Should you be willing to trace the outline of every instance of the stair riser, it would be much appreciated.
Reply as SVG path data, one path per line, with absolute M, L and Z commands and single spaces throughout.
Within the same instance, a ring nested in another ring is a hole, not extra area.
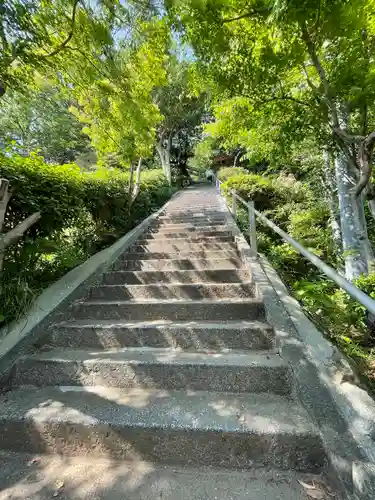
M 220 225 L 222 224 L 204 226 L 201 224 L 164 224 L 154 223 L 149 226 L 148 231 L 150 233 L 186 233 L 190 234 L 191 233 L 213 233 L 218 234 L 227 233 L 232 234 L 231 230 L 228 226 Z
M 92 299 L 115 300 L 150 299 L 181 299 L 190 300 L 210 299 L 247 298 L 254 297 L 255 293 L 255 288 L 253 284 L 220 284 L 214 285 L 210 284 L 202 285 L 186 284 L 177 285 L 179 284 L 162 285 L 158 284 L 152 285 L 125 285 L 103 286 L 95 288 L 90 291 L 90 296 Z
M 114 459 L 133 460 L 139 458 L 152 462 L 187 465 L 212 466 L 246 469 L 263 466 L 306 471 L 319 471 L 325 464 L 322 446 L 317 436 L 308 433 L 300 435 L 282 434 L 258 434 L 242 432 L 221 432 L 209 430 L 187 429 L 177 424 L 175 428 L 152 428 L 146 425 L 142 427 L 121 427 L 100 422 L 86 425 L 80 423 L 52 420 L 47 423 L 29 420 L 15 421 L 2 419 L 0 423 L 2 431 L 0 438 L 0 448 L 17 452 L 42 453 L 55 453 L 68 456 L 110 457 Z
M 175 238 L 182 238 L 191 241 L 201 240 L 209 242 L 213 240 L 213 239 L 221 241 L 233 241 L 233 236 L 231 232 L 227 231 L 217 232 L 219 231 L 183 231 L 161 231 L 149 232 L 142 235 L 142 239 L 149 240 L 163 240 Z
M 142 249 L 137 252 L 133 251 L 125 254 L 121 257 L 121 260 L 154 260 L 159 259 L 168 260 L 172 259 L 173 260 L 180 259 L 184 260 L 188 259 L 193 260 L 202 259 L 206 260 L 225 259 L 232 259 L 237 262 L 239 261 L 239 254 L 235 251 L 214 251 L 210 250 L 202 251 L 180 251 L 173 249 L 169 252 L 165 250 L 161 252 L 151 251 L 146 252 Z
M 221 283 L 240 283 L 246 281 L 251 281 L 250 274 L 245 271 L 225 270 L 220 270 L 210 269 L 212 270 L 201 271 L 197 270 L 191 271 L 160 271 L 138 272 L 111 272 L 104 275 L 101 283 L 105 285 L 140 284 L 165 283 L 193 283 L 198 282 Z
M 214 269 L 217 270 L 237 270 L 243 265 L 238 257 L 236 258 L 219 259 L 215 258 L 209 260 L 201 259 L 179 259 L 169 260 L 165 259 L 153 260 L 118 260 L 113 269 L 121 270 L 149 272 L 150 271 L 181 271 L 186 270 L 201 271 Z
M 274 347 L 274 335 L 271 329 L 267 328 L 262 329 L 256 328 L 220 329 L 209 329 L 193 327 L 184 328 L 171 326 L 147 328 L 138 327 L 124 328 L 112 326 L 103 328 L 99 327 L 63 327 L 55 328 L 48 340 L 48 344 L 57 347 L 76 347 L 98 349 L 107 349 L 129 347 L 134 347 L 179 348 L 185 350 L 214 350 L 233 349 L 266 350 Z
M 164 253 L 195 252 L 193 253 L 202 252 L 215 252 L 220 251 L 233 253 L 237 253 L 237 247 L 233 242 L 217 241 L 208 242 L 194 241 L 190 242 L 187 240 L 182 239 L 182 241 L 160 240 L 161 241 L 151 240 L 146 240 L 146 243 L 140 241 L 130 248 L 130 252 L 159 252 Z
M 46 360 L 38 360 L 26 358 L 18 362 L 12 381 L 12 387 L 30 385 L 41 386 L 99 386 L 135 389 L 136 388 L 155 389 L 231 392 L 272 393 L 283 395 L 290 395 L 290 379 L 288 367 L 283 366 L 274 367 L 264 366 L 253 366 L 249 367 L 237 366 L 214 366 L 198 364 L 171 364 L 149 363 L 128 363 L 99 361 L 57 362 Z
M 224 214 L 221 210 L 219 204 L 214 204 L 208 208 L 206 204 L 201 202 L 201 200 L 190 199 L 188 203 L 183 202 L 172 207 L 171 206 L 160 214 L 161 217 L 166 216 L 179 216 L 206 217 L 210 216 L 217 217 L 224 217 Z
M 209 225 L 217 225 L 215 224 L 224 225 L 229 223 L 225 218 L 221 217 L 213 217 L 215 216 L 209 217 L 210 216 L 205 217 L 179 216 L 180 217 L 174 216 L 162 216 L 158 218 L 158 223 L 171 224 L 189 224 L 194 225 L 198 224 Z
M 222 220 L 216 221 L 210 221 L 208 222 L 204 220 L 200 221 L 184 222 L 176 222 L 164 220 L 163 222 L 158 220 L 151 223 L 149 227 L 150 230 L 160 230 L 173 231 L 177 230 L 181 231 L 188 230 L 209 230 L 220 231 L 227 230 L 227 221 Z
M 198 237 L 232 236 L 233 233 L 225 227 L 221 228 L 213 227 L 201 226 L 203 227 L 175 227 L 171 228 L 159 227 L 152 227 L 144 234 L 148 237 L 153 237 L 162 235 L 163 237 L 167 237 L 168 234 L 175 236 L 177 234 L 182 234 L 178 237 L 193 237 L 200 236 Z
M 181 304 L 177 303 L 138 303 L 100 304 L 84 303 L 71 310 L 70 317 L 78 319 L 95 319 L 116 320 L 120 319 L 132 321 L 163 320 L 181 321 L 200 320 L 218 321 L 235 320 L 264 320 L 265 316 L 263 303 L 254 301 L 250 303 L 241 302 L 237 303 L 227 303 L 223 302 L 213 303 L 209 303 L 202 301 L 201 303 L 193 302 L 190 304 L 185 302 Z

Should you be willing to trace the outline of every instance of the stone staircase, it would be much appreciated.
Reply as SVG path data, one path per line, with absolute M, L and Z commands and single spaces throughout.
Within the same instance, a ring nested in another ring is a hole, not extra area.
M 120 257 L 111 271 L 103 276 L 100 285 L 91 289 L 85 300 L 71 305 L 65 321 L 51 328 L 44 348 L 21 358 L 13 369 L 10 391 L 0 400 L 0 449 L 20 452 L 49 453 L 72 456 L 109 457 L 114 459 L 139 460 L 182 466 L 216 466 L 222 468 L 250 469 L 262 467 L 318 472 L 325 466 L 325 455 L 319 433 L 300 404 L 295 400 L 290 368 L 278 353 L 273 330 L 266 322 L 263 302 L 249 272 L 242 264 L 220 200 L 212 188 L 200 187 L 186 190 L 177 195 L 137 243 Z

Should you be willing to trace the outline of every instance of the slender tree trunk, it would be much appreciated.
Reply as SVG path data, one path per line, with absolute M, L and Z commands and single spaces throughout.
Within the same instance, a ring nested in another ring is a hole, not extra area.
M 369 239 L 368 233 L 364 202 L 365 202 L 365 194 L 361 192 L 361 195 L 356 199 L 358 208 L 359 219 L 361 226 L 360 228 L 361 234 L 360 236 L 363 242 L 366 257 L 368 266 L 368 272 L 374 268 L 374 253 L 372 245 Z
M 233 167 L 235 168 L 237 165 L 238 161 L 242 154 L 242 153 L 241 149 L 235 156 Z
M 167 147 L 165 151 L 165 159 L 166 165 L 167 179 L 170 186 L 172 184 L 171 177 L 171 169 L 170 158 L 172 143 L 173 135 L 173 131 L 170 131 L 167 142 Z
M 162 138 L 156 146 L 161 162 L 163 171 L 170 186 L 172 184 L 171 179 L 170 153 L 172 144 L 173 132 L 171 131 L 168 137 L 167 144 L 166 148 L 164 148 Z
M 128 195 L 129 199 L 128 200 L 130 206 L 131 204 L 132 197 L 134 182 L 134 162 L 132 161 L 130 165 L 129 179 L 128 190 Z
M 332 237 L 336 250 L 340 255 L 342 252 L 342 241 L 340 219 L 340 213 L 336 187 L 335 185 L 336 183 L 334 177 L 333 165 L 331 160 L 332 156 L 328 150 L 329 149 L 325 149 L 323 153 L 324 163 L 325 182 L 327 190 L 327 199 L 329 207 L 330 213 L 330 222 L 332 233 Z
M 356 184 L 355 176 L 344 153 L 341 150 L 336 153 L 335 162 L 335 168 L 337 185 L 339 202 L 342 238 L 345 266 L 345 274 L 347 279 L 352 280 L 357 278 L 362 274 L 368 274 L 367 258 L 361 235 L 357 228 L 362 225 L 359 219 L 359 214 L 357 202 L 354 193 L 354 188 Z
M 9 189 L 9 181 L 5 179 L 0 179 L 0 234 L 2 231 L 4 222 L 8 203 L 9 203 L 12 194 L 10 190 Z
M 372 197 L 368 199 L 368 206 L 371 214 L 374 219 L 375 219 L 375 198 L 373 197 Z
M 160 159 L 163 172 L 169 183 L 170 184 L 171 184 L 170 165 L 170 160 L 168 155 L 167 157 L 166 151 L 163 147 L 161 143 L 160 143 L 156 145 L 156 146 Z
M 139 158 L 136 171 L 136 177 L 133 190 L 132 197 L 132 203 L 134 202 L 138 195 L 140 190 L 141 180 L 142 160 L 142 158 Z
M 15 227 L 4 234 L 2 232 L 6 212 L 8 203 L 11 197 L 11 192 L 9 189 L 9 182 L 5 179 L 0 179 L 0 271 L 2 270 L 5 253 L 7 247 L 19 240 L 28 229 L 39 220 L 41 216 L 40 211 L 29 216 Z

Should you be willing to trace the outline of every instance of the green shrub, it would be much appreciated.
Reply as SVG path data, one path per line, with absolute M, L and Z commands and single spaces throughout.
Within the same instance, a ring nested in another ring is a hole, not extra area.
M 248 172 L 244 169 L 240 167 L 224 167 L 219 170 L 218 174 L 217 174 L 219 179 L 224 182 L 225 181 L 229 178 L 232 177 L 243 174 L 247 174 Z
M 299 203 L 304 200 L 307 195 L 307 188 L 300 183 L 295 181 L 291 183 L 290 179 L 282 176 L 265 176 L 254 174 L 246 174 L 240 173 L 227 179 L 222 186 L 224 193 L 230 193 L 233 189 L 243 198 L 247 201 L 254 201 L 256 208 L 261 211 L 271 210 L 275 210 L 285 205 L 285 203 Z
M 69 227 L 79 215 L 81 210 L 84 206 L 85 186 L 79 167 L 72 165 L 47 165 L 42 158 L 36 155 L 25 157 L 18 155 L 7 155 L 0 152 L 0 177 L 9 180 L 13 194 L 8 207 L 5 223 L 5 229 L 13 227 L 29 215 L 38 211 L 42 211 L 42 219 L 30 230 L 39 236 L 50 235 L 55 230 L 59 231 L 65 227 Z
M 290 291 L 300 302 L 305 312 L 323 332 L 347 354 L 374 390 L 375 382 L 373 368 L 375 362 L 374 349 L 375 340 L 374 333 L 368 326 L 368 320 L 365 308 L 340 289 L 290 245 L 286 243 L 277 235 L 258 221 L 257 226 L 258 246 L 261 252 L 265 253 L 286 284 Z M 317 200 L 307 186 L 297 181 L 291 176 L 263 176 L 251 174 L 228 177 L 223 186 L 224 193 L 228 195 L 233 189 L 246 200 L 253 200 L 257 209 L 263 212 L 272 220 L 303 245 L 333 267 L 337 267 L 341 264 L 335 250 L 329 225 L 329 209 L 324 200 Z M 355 285 L 375 299 L 375 274 L 357 279 Z M 239 204 L 237 215 L 237 221 L 244 234 L 248 235 L 248 217 L 246 211 Z
M 127 172 L 114 169 L 110 170 L 100 169 L 94 172 L 83 172 L 75 165 L 48 165 L 37 154 L 26 157 L 14 154 L 0 153 L 0 177 L 9 180 L 13 193 L 9 203 L 4 228 L 6 232 L 32 213 L 40 211 L 42 215 L 40 220 L 27 232 L 21 240 L 7 249 L 0 284 L 0 322 L 9 322 L 22 313 L 27 306 L 40 291 L 74 267 L 86 260 L 89 256 L 118 239 L 165 202 L 170 196 L 172 192 L 161 170 L 146 171 L 142 173 L 139 195 L 133 203 L 129 205 L 128 184 L 129 176 Z

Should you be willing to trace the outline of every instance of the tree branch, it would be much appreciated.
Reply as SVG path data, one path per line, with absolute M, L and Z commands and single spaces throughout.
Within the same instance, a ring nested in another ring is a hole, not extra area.
M 38 212 L 31 215 L 26 219 L 17 225 L 17 226 L 6 233 L 0 236 L 0 252 L 6 249 L 10 245 L 16 242 L 20 238 L 21 238 L 26 231 L 34 224 L 40 219 L 42 213 Z
M 12 193 L 9 189 L 9 181 L 6 179 L 0 179 L 0 233 L 1 233 L 3 226 L 4 223 L 7 206 L 12 195 Z
M 307 103 L 299 100 L 290 96 L 282 96 L 278 97 L 273 97 L 260 102 L 259 105 L 263 105 L 274 101 L 281 100 L 286 100 L 291 101 L 304 106 L 306 107 L 310 107 L 310 104 Z
M 266 13 L 270 12 L 270 8 L 265 7 L 249 11 L 235 17 L 231 18 L 223 19 L 222 22 L 224 23 L 228 23 L 240 20 L 244 18 L 247 18 L 252 17 L 258 14 Z
M 371 177 L 373 168 L 372 161 L 372 153 L 375 146 L 375 131 L 369 134 L 361 144 L 359 150 L 359 161 L 361 169 L 361 176 L 355 188 L 355 196 L 358 197 L 362 192 L 368 183 Z
M 323 86 L 326 103 L 331 112 L 332 120 L 334 128 L 339 128 L 339 122 L 337 112 L 335 105 L 332 101 L 331 90 L 325 71 L 320 61 L 318 56 L 313 42 L 310 36 L 305 22 L 301 23 L 302 38 L 306 45 L 308 53 L 315 68 L 319 76 L 321 82 Z
M 53 51 L 43 57 L 51 57 L 56 55 L 62 50 L 65 48 L 72 38 L 74 34 L 75 27 L 75 23 L 77 8 L 80 1 L 81 0 L 75 0 L 73 5 L 73 9 L 71 23 L 71 29 L 68 35 L 64 41 L 55 49 Z
M 360 136 L 349 134 L 344 130 L 340 128 L 333 128 L 333 133 L 335 134 L 342 140 L 347 144 L 358 144 L 359 141 L 363 141 L 367 138 L 364 136 Z

